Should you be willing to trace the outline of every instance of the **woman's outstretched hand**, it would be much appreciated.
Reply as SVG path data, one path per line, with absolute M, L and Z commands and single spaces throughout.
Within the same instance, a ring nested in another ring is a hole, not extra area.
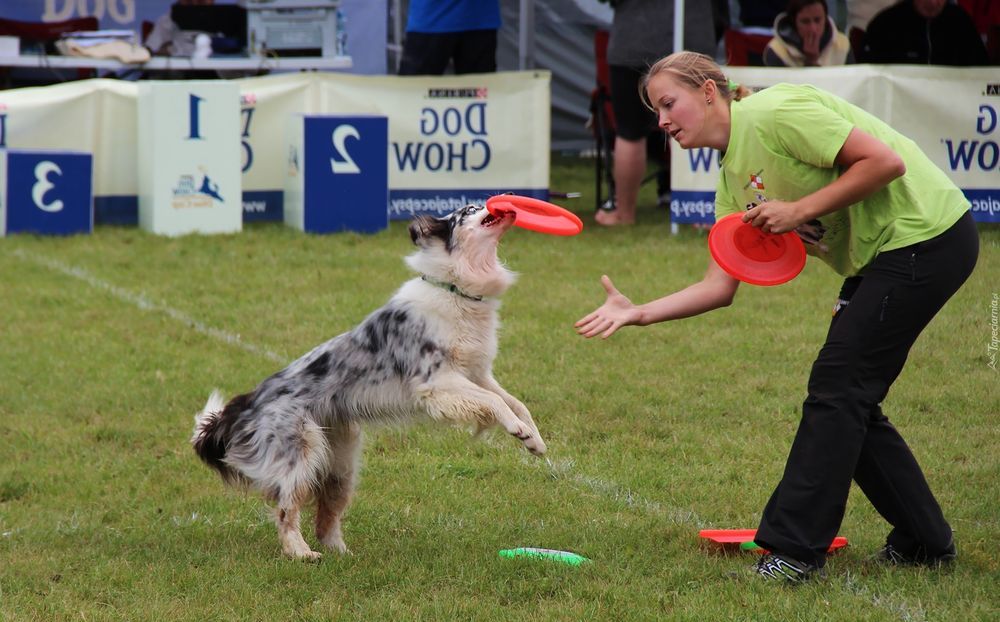
M 607 298 L 603 305 L 578 321 L 574 325 L 580 335 L 589 338 L 599 334 L 602 338 L 606 339 L 623 326 L 635 324 L 640 320 L 641 312 L 629 299 L 617 290 L 608 276 L 603 274 L 600 281 L 607 293 Z

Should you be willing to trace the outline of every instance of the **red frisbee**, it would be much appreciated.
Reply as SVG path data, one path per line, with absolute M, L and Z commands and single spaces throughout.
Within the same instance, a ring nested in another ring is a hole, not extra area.
M 738 544 L 743 545 L 748 543 L 752 543 L 756 533 L 756 529 L 706 529 L 699 532 L 700 537 L 725 545 L 730 544 Z M 827 552 L 832 552 L 843 547 L 848 545 L 847 538 L 840 536 L 836 536 L 830 546 Z M 757 546 L 746 550 L 753 550 L 757 552 L 765 551 Z
M 742 281 L 756 285 L 769 286 L 785 283 L 799 274 L 805 265 L 806 257 L 805 247 L 796 233 L 770 234 L 742 221 L 742 214 L 736 213 L 720 219 L 709 232 L 708 243 L 713 258 L 728 274 Z
M 579 217 L 567 210 L 551 203 L 537 199 L 518 195 L 505 194 L 492 196 L 486 202 L 487 211 L 495 215 L 497 211 L 505 211 L 514 212 L 515 216 L 514 224 L 519 227 L 543 233 L 566 236 L 575 235 L 582 231 L 583 225 Z

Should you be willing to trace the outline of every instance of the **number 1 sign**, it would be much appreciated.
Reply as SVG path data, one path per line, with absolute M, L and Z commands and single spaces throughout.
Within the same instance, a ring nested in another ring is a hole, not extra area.
M 386 117 L 370 116 L 312 116 L 294 115 L 290 122 L 284 204 L 285 223 L 290 226 L 312 233 L 328 233 L 340 231 L 375 232 L 388 227 L 388 121 Z
M 93 208 L 92 183 L 93 157 L 88 153 L 61 151 L 47 152 L 19 150 L 0 150 L 0 236 L 10 233 L 64 234 L 91 233 L 93 226 Z
M 176 235 L 191 233 L 238 233 L 242 226 L 240 103 L 238 85 L 224 81 L 143 81 L 138 88 L 138 139 L 139 223 L 142 228 L 157 234 Z

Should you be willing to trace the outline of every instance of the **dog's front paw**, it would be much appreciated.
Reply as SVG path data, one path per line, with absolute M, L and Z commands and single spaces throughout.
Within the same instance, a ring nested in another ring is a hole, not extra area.
M 540 436 L 535 433 L 528 438 L 523 440 L 525 447 L 534 455 L 541 456 L 545 454 L 547 450 L 546 444 Z
M 511 434 L 521 440 L 525 447 L 533 454 L 537 456 L 542 456 L 546 451 L 546 445 L 538 433 L 526 426 L 518 426 L 518 430 Z

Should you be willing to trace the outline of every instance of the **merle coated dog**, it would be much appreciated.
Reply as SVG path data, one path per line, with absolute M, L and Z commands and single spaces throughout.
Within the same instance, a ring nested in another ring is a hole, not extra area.
M 226 483 L 260 491 L 273 505 L 282 552 L 296 558 L 317 559 L 321 556 L 304 541 L 299 524 L 302 505 L 316 500 L 316 536 L 327 549 L 346 553 L 340 522 L 356 487 L 363 428 L 368 423 L 399 423 L 422 418 L 448 422 L 476 424 L 481 429 L 497 424 L 519 439 L 530 452 L 540 456 L 547 449 L 527 408 L 499 385 L 491 371 L 497 350 L 498 298 L 514 281 L 514 275 L 497 260 L 497 243 L 515 219 L 512 213 L 489 214 L 484 208 L 469 205 L 443 218 L 417 217 L 408 228 L 416 250 L 406 261 L 419 276 L 405 283 L 383 307 L 370 314 L 359 326 L 322 344 L 260 383 L 254 390 L 226 401 L 215 391 L 196 418 L 192 443 L 199 457 L 219 472 Z

